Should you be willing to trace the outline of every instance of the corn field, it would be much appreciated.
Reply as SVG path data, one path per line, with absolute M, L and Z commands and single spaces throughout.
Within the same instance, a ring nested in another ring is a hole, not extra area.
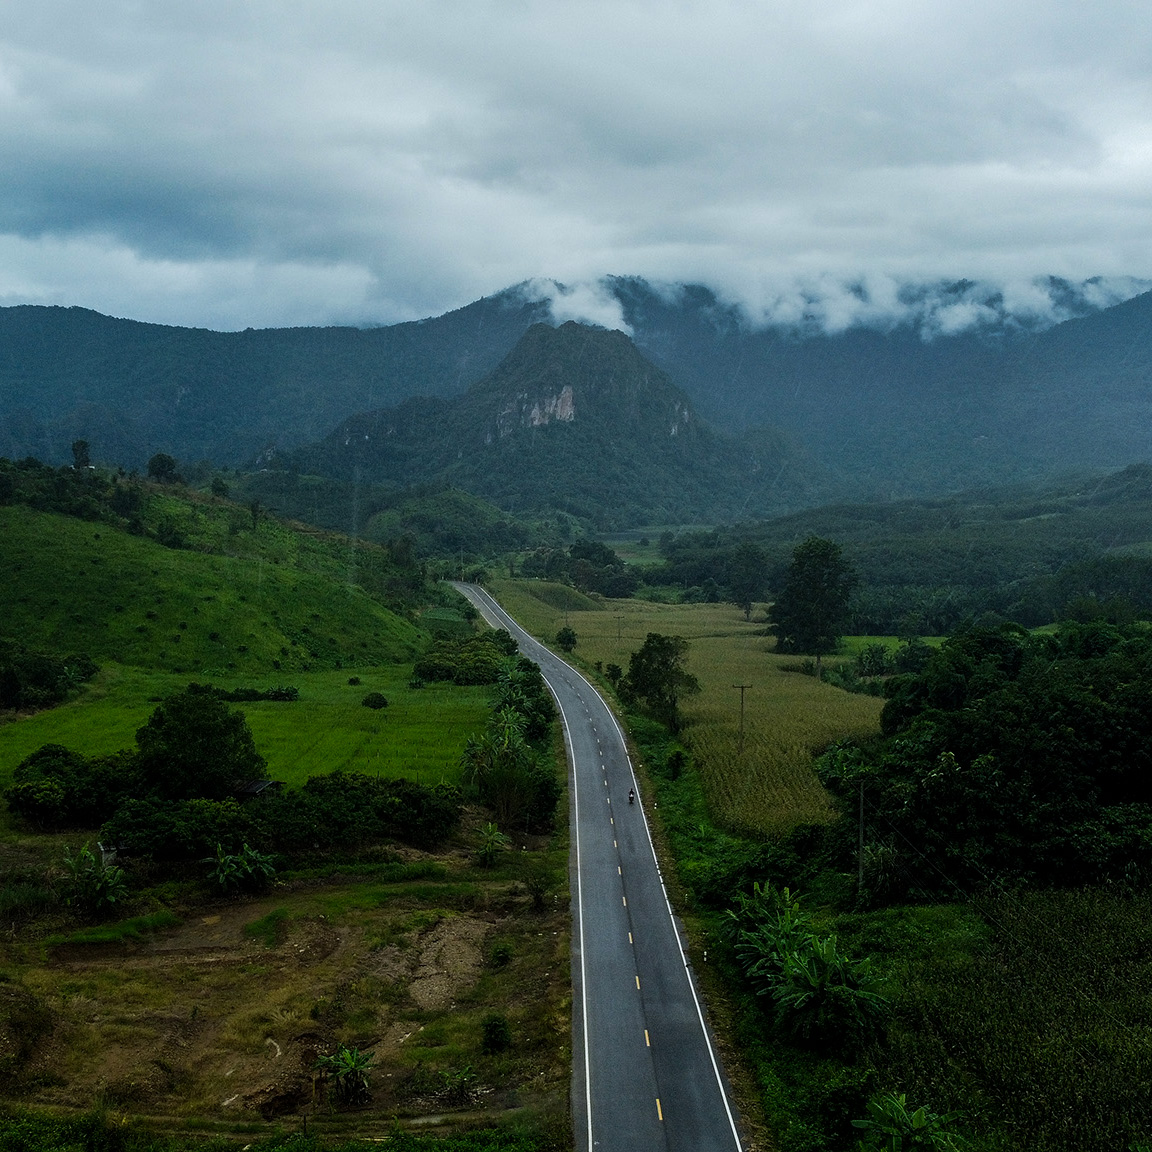
M 566 623 L 578 634 L 575 655 L 586 667 L 614 663 L 626 670 L 630 653 L 639 648 L 648 632 L 682 635 L 691 642 L 687 667 L 700 681 L 702 692 L 681 702 L 686 725 L 682 736 L 694 756 L 713 818 L 731 828 L 763 833 L 780 832 L 798 823 L 831 819 L 830 800 L 813 772 L 813 755 L 835 740 L 876 730 L 882 700 L 848 693 L 801 674 L 781 670 L 796 659 L 775 656 L 772 638 L 761 635 L 764 622 L 746 622 L 740 609 L 728 604 L 666 605 L 642 601 L 584 598 L 592 607 L 566 613 L 554 606 L 559 600 L 552 585 L 531 581 L 496 581 L 492 590 L 504 605 L 531 632 L 549 642 Z M 740 735 L 740 685 L 745 684 L 743 748 Z

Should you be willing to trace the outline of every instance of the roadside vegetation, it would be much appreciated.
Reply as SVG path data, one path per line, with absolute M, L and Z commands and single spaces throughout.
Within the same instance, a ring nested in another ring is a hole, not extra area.
M 223 1142 L 306 1149 L 389 1135 L 397 1148 L 536 1152 L 568 1145 L 570 989 L 561 745 L 528 672 L 511 657 L 508 637 L 477 629 L 474 611 L 451 590 L 429 583 L 413 553 L 286 525 L 258 507 L 189 492 L 160 463 L 151 480 L 0 462 L 6 644 L 0 645 L 0 681 L 10 689 L 0 721 L 0 924 L 0 1148 L 182 1149 Z M 465 755 L 500 715 L 522 716 L 522 766 L 539 792 L 529 815 L 506 812 Z
M 687 917 L 695 966 L 717 1017 L 746 1117 L 767 1146 L 797 1152 L 913 1147 L 994 1152 L 1025 1147 L 1053 1152 L 1142 1148 L 1150 1141 L 1146 996 L 1152 935 L 1147 846 L 1152 837 L 1142 764 L 1151 743 L 1141 707 L 1152 636 L 1140 623 L 1071 622 L 1037 635 L 992 622 L 919 647 L 893 637 L 851 637 L 826 662 L 822 681 L 804 655 L 777 655 L 758 612 L 747 622 L 737 604 L 663 604 L 591 598 L 579 606 L 546 583 L 496 581 L 493 590 L 535 634 L 550 638 L 566 621 L 578 638 L 572 657 L 620 701 L 669 857 L 670 891 Z M 702 689 L 679 699 L 679 724 L 628 692 L 627 668 L 650 632 L 686 640 L 683 667 Z M 865 791 L 864 854 L 857 844 L 860 785 Z M 739 684 L 747 685 L 741 752 Z M 858 690 L 860 683 L 881 684 L 882 697 Z

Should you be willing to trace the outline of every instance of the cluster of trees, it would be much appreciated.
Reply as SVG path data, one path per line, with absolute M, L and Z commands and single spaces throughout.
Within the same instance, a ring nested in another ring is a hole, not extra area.
M 28 710 L 45 708 L 61 702 L 96 674 L 98 667 L 88 655 L 80 654 L 63 657 L 54 654 L 32 650 L 17 641 L 0 638 L 0 709 Z
M 0 505 L 24 504 L 40 511 L 53 512 L 92 521 L 101 521 L 134 528 L 140 527 L 139 515 L 145 499 L 143 486 L 133 478 L 88 467 L 51 467 L 30 456 L 15 462 L 0 456 Z
M 521 563 L 521 575 L 567 583 L 585 592 L 594 592 L 614 598 L 625 598 L 633 595 L 641 582 L 641 571 L 626 563 L 610 546 L 592 540 L 578 540 L 566 549 L 543 547 L 528 554 Z
M 353 851 L 381 840 L 399 839 L 424 845 L 437 842 L 456 826 L 461 806 L 458 790 L 446 786 L 426 787 L 404 780 L 380 780 L 357 774 L 314 775 L 300 789 L 281 791 L 271 788 L 255 798 L 239 799 L 241 787 L 267 779 L 265 761 L 255 747 L 246 719 L 240 711 L 229 708 L 211 688 L 194 684 L 164 700 L 137 733 L 135 747 L 107 757 L 88 757 L 58 745 L 45 745 L 21 762 L 5 795 L 11 811 L 41 829 L 103 828 L 103 839 L 126 848 L 133 856 L 166 865 L 201 859 L 221 848 L 227 852 L 241 851 L 244 845 L 290 857 Z
M 870 831 L 866 881 L 877 896 L 914 892 L 948 896 L 997 884 L 1062 885 L 1119 881 L 1145 884 L 1152 880 L 1152 688 L 1152 634 L 1142 625 L 1119 626 L 1100 621 L 1064 624 L 1056 634 L 1031 634 L 1017 624 L 967 628 L 948 639 L 919 673 L 893 677 L 882 717 L 882 735 L 870 741 L 843 743 L 822 757 L 820 776 L 853 813 L 862 788 Z
M 499 828 L 543 832 L 550 830 L 563 787 L 555 772 L 551 743 L 551 725 L 556 711 L 538 667 L 524 657 L 506 661 L 498 677 L 489 720 L 485 732 L 469 740 L 462 758 L 467 786 L 480 801 L 492 810 Z
M 437 682 L 448 681 L 461 685 L 478 685 L 495 683 L 504 669 L 507 661 L 518 654 L 517 642 L 503 629 L 487 631 L 461 640 L 444 639 L 434 643 L 414 665 L 413 678 L 415 682 Z

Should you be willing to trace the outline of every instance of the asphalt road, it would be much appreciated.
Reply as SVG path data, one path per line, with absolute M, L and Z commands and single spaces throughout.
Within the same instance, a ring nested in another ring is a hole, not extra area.
M 679 931 L 665 891 L 623 734 L 605 701 L 585 678 L 529 635 L 481 587 L 456 583 L 491 626 L 505 628 L 516 638 L 523 653 L 539 665 L 561 711 L 569 756 L 571 793 L 574 1024 L 573 1093 L 577 1149 L 600 1152 L 738 1152 L 741 1148 L 735 1117 Z M 637 789 L 637 804 L 628 805 L 629 788 Z

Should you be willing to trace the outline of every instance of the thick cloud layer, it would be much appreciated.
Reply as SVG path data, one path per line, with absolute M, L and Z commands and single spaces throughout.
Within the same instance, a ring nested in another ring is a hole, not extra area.
M 707 0 L 324 0 L 206 0 L 188 5 L 7 0 L 0 44 L 0 302 L 76 303 L 137 318 L 220 327 L 327 322 L 382 322 L 435 313 L 516 282 L 544 278 L 593 286 L 564 297 L 569 312 L 609 315 L 595 282 L 608 272 L 708 284 L 764 320 L 823 315 L 831 328 L 882 308 L 907 309 L 905 285 L 972 279 L 1027 303 L 1037 276 L 1152 278 L 1152 22 L 1136 0 L 1023 0 L 1008 6 L 988 0 Z

